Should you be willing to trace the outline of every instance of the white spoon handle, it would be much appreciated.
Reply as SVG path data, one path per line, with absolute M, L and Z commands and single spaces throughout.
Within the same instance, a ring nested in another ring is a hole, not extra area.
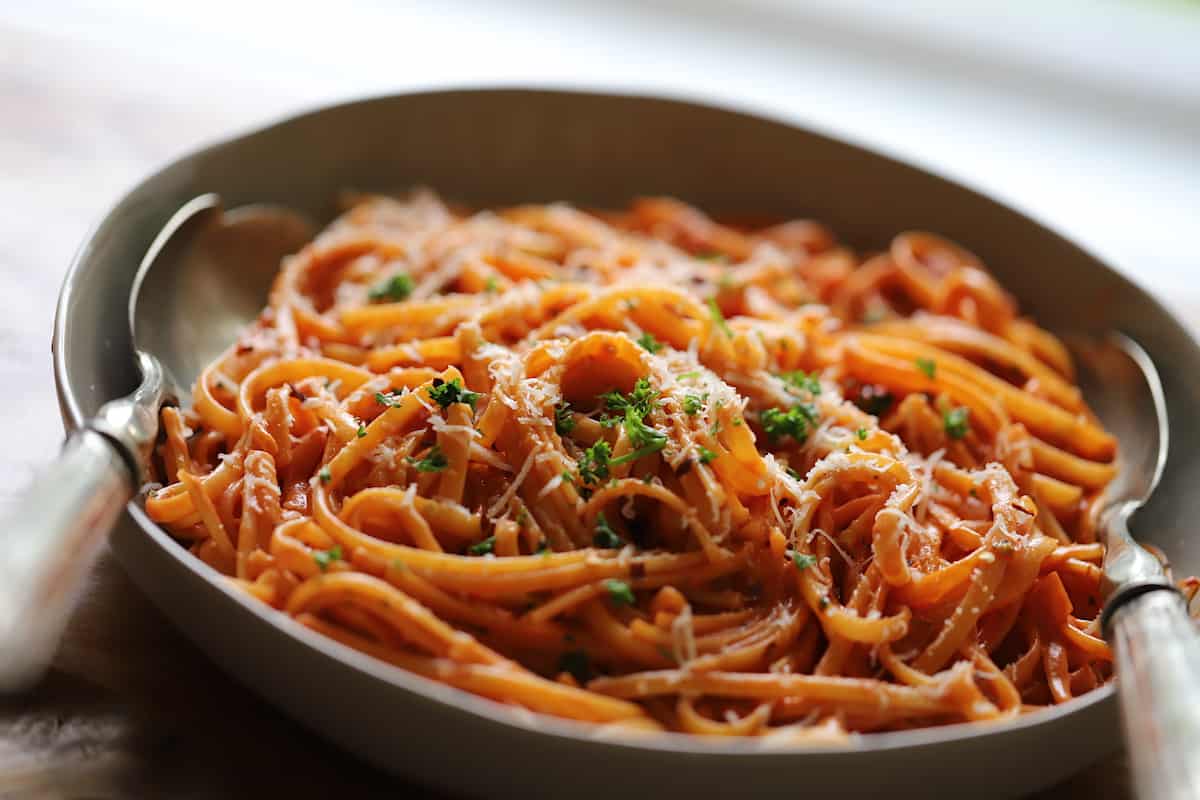
M 1127 745 L 1130 753 L 1137 795 L 1144 800 L 1190 800 L 1200 797 L 1200 641 L 1177 590 L 1158 588 L 1128 600 L 1114 611 L 1110 624 L 1110 636 L 1115 652 L 1117 675 Z
M 48 665 L 89 570 L 108 533 L 134 492 L 132 471 L 113 443 L 94 430 L 82 429 L 71 434 L 57 460 L 44 470 L 0 523 L 0 691 L 17 691 L 34 683 Z

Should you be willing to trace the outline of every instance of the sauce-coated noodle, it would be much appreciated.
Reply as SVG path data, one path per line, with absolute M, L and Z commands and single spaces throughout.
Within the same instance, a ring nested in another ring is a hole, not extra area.
M 1099 495 L 1115 473 L 1115 442 L 1086 408 L 1063 345 L 1025 319 L 973 254 L 930 233 L 902 233 L 884 252 L 860 259 L 817 223 L 798 221 L 766 227 L 720 224 L 674 199 L 643 199 L 622 212 L 586 213 L 561 204 L 466 214 L 421 191 L 404 200 L 362 197 L 310 245 L 285 262 L 262 317 L 199 379 L 189 410 L 164 409 L 159 463 L 165 486 L 147 497 L 146 510 L 194 553 L 261 601 L 334 639 L 404 669 L 498 701 L 577 720 L 714 735 L 836 736 L 1015 715 L 1095 688 L 1111 676 L 1110 654 L 1097 629 L 1100 560 L 1094 517 Z

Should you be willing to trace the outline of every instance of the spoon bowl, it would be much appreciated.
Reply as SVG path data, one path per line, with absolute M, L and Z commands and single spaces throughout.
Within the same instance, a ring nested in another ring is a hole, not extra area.
M 135 278 L 129 301 L 130 329 L 136 351 L 155 356 L 163 368 L 166 395 L 176 401 L 186 396 L 201 370 L 234 342 L 245 325 L 256 317 L 279 270 L 280 259 L 301 249 L 314 236 L 314 226 L 304 216 L 281 207 L 255 204 L 224 212 L 216 194 L 205 194 L 191 200 L 172 216 L 150 247 Z M 150 268 L 155 264 L 170 264 L 170 269 Z

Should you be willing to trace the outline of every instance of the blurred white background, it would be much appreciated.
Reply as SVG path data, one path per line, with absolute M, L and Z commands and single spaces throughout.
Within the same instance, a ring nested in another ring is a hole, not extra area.
M 1200 232 L 1200 8 L 1195 0 L 1004 2 L 844 0 L 579 0 L 572 2 L 441 0 L 436 2 L 231 0 L 185 3 L 126 0 L 0 0 L 0 201 L 18 229 L 0 247 L 0 293 L 11 305 L 0 352 L 0 379 L 30 388 L 4 416 L 18 427 L 43 429 L 54 412 L 47 352 L 54 294 L 73 250 L 89 226 L 117 196 L 155 165 L 205 141 L 317 103 L 367 94 L 450 85 L 523 84 L 617 88 L 692 97 L 769 113 L 898 155 L 991 193 L 1073 237 L 1154 290 L 1186 315 L 1200 321 L 1200 268 L 1195 241 Z M 30 280 L 30 253 L 43 268 Z
M 1200 4 L 1193 2 L 960 2 L 929 0 L 897 4 L 878 0 L 672 0 L 588 2 L 445 0 L 434 2 L 346 1 L 321 5 L 288 1 L 213 0 L 203 3 L 59 0 L 11 2 L 0 22 L 65 45 L 54 54 L 76 62 L 52 67 L 83 93 L 137 93 L 161 103 L 164 115 L 184 110 L 197 117 L 196 140 L 331 98 L 450 84 L 543 84 L 617 87 L 695 96 L 766 111 L 891 152 L 985 189 L 1049 222 L 1164 292 L 1186 287 L 1198 269 L 1184 236 L 1200 227 Z M 98 140 L 96 159 L 111 159 L 131 143 Z M 154 149 L 169 155 L 196 142 L 184 139 Z M 90 136 L 87 118 L 76 120 L 74 135 Z M 35 182 L 46 175 L 17 175 Z

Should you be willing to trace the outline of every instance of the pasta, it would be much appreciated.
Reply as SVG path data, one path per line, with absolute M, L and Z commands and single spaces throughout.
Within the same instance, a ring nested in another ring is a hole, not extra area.
M 636 730 L 828 740 L 856 733 L 1011 717 L 1088 692 L 1111 678 L 1111 655 L 1098 629 L 1101 544 L 1095 540 L 1099 497 L 1116 472 L 1116 442 L 1085 406 L 1064 346 L 1026 318 L 971 252 L 929 233 L 903 233 L 883 252 L 861 259 L 817 222 L 719 222 L 676 200 L 650 197 L 617 212 L 585 212 L 566 205 L 532 205 L 471 213 L 421 190 L 404 199 L 362 196 L 306 248 L 285 260 L 265 310 L 230 349 L 198 377 L 189 409 L 164 408 L 157 462 L 163 485 L 146 494 L 146 511 L 195 555 L 249 594 L 321 634 L 410 672 L 535 712 Z

